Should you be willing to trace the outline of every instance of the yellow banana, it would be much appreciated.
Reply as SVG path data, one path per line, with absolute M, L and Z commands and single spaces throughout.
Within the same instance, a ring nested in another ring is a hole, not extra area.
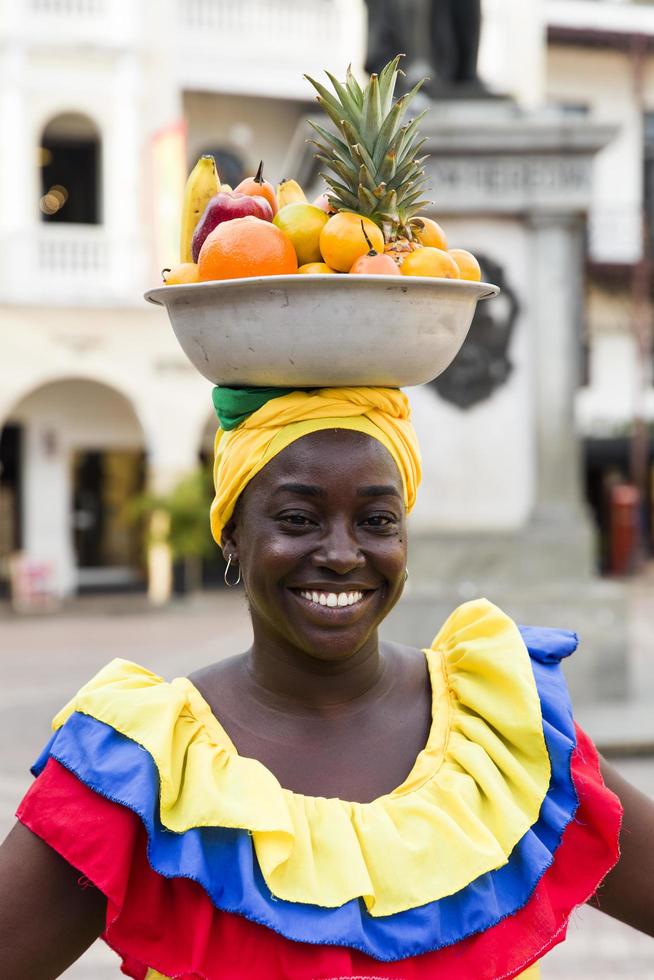
M 291 203 L 306 203 L 306 197 L 304 192 L 298 182 L 293 179 L 285 179 L 278 184 L 276 195 L 279 209 Z
M 209 201 L 220 189 L 221 185 L 214 158 L 209 155 L 203 155 L 198 160 L 187 180 L 185 187 L 182 210 L 180 246 L 180 263 L 192 262 L 192 240 L 194 231 Z

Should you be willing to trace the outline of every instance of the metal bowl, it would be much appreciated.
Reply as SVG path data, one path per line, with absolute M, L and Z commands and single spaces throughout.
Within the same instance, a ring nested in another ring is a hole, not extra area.
M 149 302 L 165 306 L 179 344 L 197 370 L 216 385 L 315 387 L 359 385 L 400 387 L 424 384 L 441 374 L 453 361 L 466 338 L 478 301 L 497 295 L 499 288 L 485 283 L 421 277 L 289 275 L 219 281 L 154 288 L 144 295 Z

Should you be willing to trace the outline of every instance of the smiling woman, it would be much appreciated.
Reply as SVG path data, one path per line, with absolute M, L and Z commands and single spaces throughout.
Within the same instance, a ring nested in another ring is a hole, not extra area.
M 215 498 L 210 515 L 214 538 L 242 577 L 254 631 L 251 649 L 170 683 L 129 661 L 116 660 L 83 687 L 53 721 L 54 734 L 34 766 L 35 782 L 18 810 L 19 821 L 0 851 L 0 942 L 4 973 L 13 980 L 46 980 L 60 975 L 99 933 L 121 955 L 123 972 L 138 980 L 173 977 L 189 980 L 437 980 L 537 978 L 539 958 L 563 938 L 572 909 L 591 898 L 609 871 L 601 893 L 602 909 L 652 934 L 654 863 L 647 848 L 654 807 L 604 766 L 605 786 L 594 746 L 574 722 L 559 662 L 577 647 L 576 635 L 561 630 L 519 628 L 486 599 L 467 603 L 455 611 L 425 651 L 379 641 L 379 627 L 403 593 L 407 562 L 406 522 L 420 481 L 420 457 L 406 396 L 393 389 L 344 388 L 307 391 L 216 390 Z M 624 809 L 623 855 L 617 862 L 622 805 Z

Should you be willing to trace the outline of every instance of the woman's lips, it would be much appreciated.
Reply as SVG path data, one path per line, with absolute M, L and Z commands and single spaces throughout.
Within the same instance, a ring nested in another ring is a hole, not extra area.
M 313 611 L 319 614 L 336 615 L 345 615 L 349 612 L 354 612 L 363 608 L 367 603 L 376 590 L 349 589 L 333 590 L 320 590 L 292 588 L 288 589 L 302 604 L 308 611 Z

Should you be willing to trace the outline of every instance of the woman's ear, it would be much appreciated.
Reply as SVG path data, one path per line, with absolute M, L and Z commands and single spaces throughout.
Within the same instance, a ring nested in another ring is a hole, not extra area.
M 221 546 L 225 560 L 231 556 L 233 562 L 238 562 L 239 558 L 237 539 L 236 519 L 231 518 L 227 523 L 223 529 L 221 537 Z

